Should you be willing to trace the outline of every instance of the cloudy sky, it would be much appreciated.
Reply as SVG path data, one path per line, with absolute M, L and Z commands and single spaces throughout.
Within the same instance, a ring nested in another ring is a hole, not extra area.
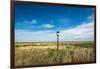
M 59 31 L 60 31 L 60 41 L 93 41 L 94 39 L 94 8 L 85 8 L 79 7 L 63 6 L 50 6 L 40 5 L 24 4 L 20 4 L 16 3 L 15 6 L 15 41 L 18 42 L 45 42 L 54 41 L 55 43 L 56 39 L 56 32 Z

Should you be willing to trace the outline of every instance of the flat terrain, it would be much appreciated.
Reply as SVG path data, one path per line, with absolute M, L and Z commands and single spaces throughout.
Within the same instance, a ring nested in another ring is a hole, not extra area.
M 59 44 L 59 48 L 58 52 L 57 49 L 56 42 L 19 42 L 15 43 L 15 66 L 19 66 L 34 65 L 39 65 L 54 64 L 61 64 L 65 63 L 63 64 L 72 63 L 79 63 L 94 62 L 95 60 L 95 47 L 93 42 L 60 42 Z

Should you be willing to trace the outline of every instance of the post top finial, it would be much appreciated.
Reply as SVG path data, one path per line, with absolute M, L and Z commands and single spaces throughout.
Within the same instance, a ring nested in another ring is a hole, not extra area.
M 58 30 L 57 33 L 60 33 Z
M 57 31 L 56 34 L 58 37 L 60 32 L 58 31 Z

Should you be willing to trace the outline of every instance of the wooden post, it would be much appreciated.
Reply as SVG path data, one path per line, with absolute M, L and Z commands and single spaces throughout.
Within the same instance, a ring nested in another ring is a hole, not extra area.
M 59 48 L 59 35 L 57 35 L 57 52 Z
M 57 38 L 57 52 L 59 49 L 59 31 L 56 32 Z

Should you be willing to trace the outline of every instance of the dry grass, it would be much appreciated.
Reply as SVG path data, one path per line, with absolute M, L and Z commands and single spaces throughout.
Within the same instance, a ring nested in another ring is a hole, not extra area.
M 76 47 L 72 45 L 63 46 L 65 45 L 60 46 L 60 48 L 57 52 L 56 47 L 56 45 L 54 46 L 55 45 L 51 46 L 35 46 L 29 45 L 31 46 L 23 46 L 15 47 L 15 66 L 19 66 L 30 65 L 38 65 L 53 64 L 58 64 L 67 63 L 65 64 L 70 63 L 79 63 L 94 62 L 95 60 L 95 54 L 94 49 L 93 47 L 89 48 L 85 47 L 87 48 L 82 47 L 78 46 L 80 47 Z

